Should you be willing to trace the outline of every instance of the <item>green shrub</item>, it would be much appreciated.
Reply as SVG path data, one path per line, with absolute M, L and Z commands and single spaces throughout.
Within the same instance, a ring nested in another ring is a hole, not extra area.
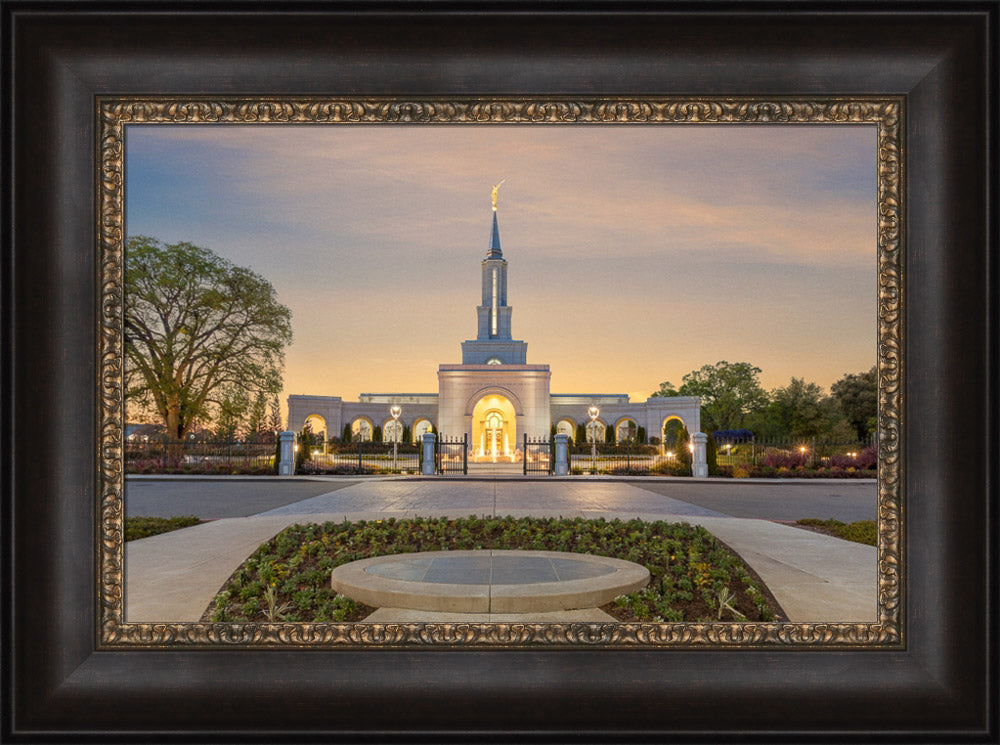
M 307 423 L 303 428 L 298 436 L 297 448 L 294 453 L 294 472 L 298 473 L 309 456 L 312 442 L 312 436 L 311 429 Z

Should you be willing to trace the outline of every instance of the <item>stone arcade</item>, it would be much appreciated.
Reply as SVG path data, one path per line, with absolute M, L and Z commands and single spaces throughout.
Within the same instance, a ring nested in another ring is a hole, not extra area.
M 477 338 L 462 342 L 462 363 L 438 366 L 438 393 L 364 393 L 355 403 L 336 396 L 296 395 L 288 396 L 289 430 L 298 431 L 308 422 L 314 432 L 324 432 L 327 438 L 339 436 L 347 424 L 357 438 L 371 439 L 375 426 L 381 427 L 384 440 L 400 439 L 404 425 L 410 427 L 411 441 L 419 442 L 424 432 L 433 431 L 451 438 L 467 435 L 471 460 L 515 459 L 524 434 L 531 438 L 548 438 L 552 427 L 574 440 L 579 424 L 595 428 L 598 441 L 604 441 L 607 427 L 614 427 L 616 442 L 634 436 L 641 426 L 649 437 L 661 437 L 670 419 L 679 419 L 691 433 L 700 433 L 700 399 L 696 397 L 656 397 L 633 403 L 626 394 L 551 394 L 549 364 L 528 364 L 526 342 L 512 338 L 511 324 L 512 308 L 508 303 L 507 262 L 501 251 L 497 212 L 497 186 L 493 190 L 492 229 L 487 253 L 482 262 L 481 304 L 477 307 Z M 403 408 L 397 425 L 388 408 L 395 403 Z M 596 404 L 600 413 L 593 424 L 587 410 Z

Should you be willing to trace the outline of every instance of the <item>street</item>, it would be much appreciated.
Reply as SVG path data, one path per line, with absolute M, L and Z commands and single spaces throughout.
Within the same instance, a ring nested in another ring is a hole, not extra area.
M 776 481 L 760 482 L 715 480 L 710 481 L 646 478 L 619 480 L 583 477 L 538 479 L 506 478 L 485 479 L 392 477 L 363 479 L 339 477 L 314 480 L 299 478 L 293 480 L 276 478 L 209 480 L 196 477 L 161 479 L 154 477 L 128 477 L 125 490 L 125 516 L 194 516 L 206 519 L 267 515 L 356 513 L 505 515 L 529 511 L 560 515 L 593 513 L 723 516 L 789 521 L 810 517 L 848 522 L 876 517 L 877 484 L 869 480 Z

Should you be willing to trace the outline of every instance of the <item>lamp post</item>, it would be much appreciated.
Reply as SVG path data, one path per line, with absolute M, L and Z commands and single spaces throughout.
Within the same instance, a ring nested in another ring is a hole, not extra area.
M 590 428 L 592 449 L 592 463 L 591 470 L 596 471 L 596 421 L 599 415 L 599 408 L 595 405 L 588 408 L 588 414 L 591 420 L 591 424 Z
M 398 470 L 397 465 L 399 434 L 399 419 L 401 412 L 401 407 L 398 405 L 392 405 L 389 410 L 394 422 L 393 433 L 393 469 L 394 471 Z

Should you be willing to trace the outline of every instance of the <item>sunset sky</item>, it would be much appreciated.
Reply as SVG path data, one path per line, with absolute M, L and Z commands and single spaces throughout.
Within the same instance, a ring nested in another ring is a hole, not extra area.
M 355 401 L 360 392 L 437 392 L 437 364 L 461 362 L 460 341 L 475 338 L 481 262 L 487 251 L 491 223 L 490 186 L 506 178 L 499 194 L 500 238 L 508 270 L 513 337 L 528 342 L 528 363 L 551 365 L 553 393 L 626 393 L 641 402 L 667 380 L 679 386 L 684 373 L 719 360 L 751 362 L 761 368 L 764 388 L 783 386 L 794 376 L 828 387 L 843 375 L 869 369 L 876 360 L 876 132 L 869 125 L 611 125 L 607 126 L 403 125 L 130 125 L 126 131 L 126 231 L 171 243 L 188 240 L 264 275 L 293 314 L 294 344 L 287 350 L 284 394 L 334 395 Z

